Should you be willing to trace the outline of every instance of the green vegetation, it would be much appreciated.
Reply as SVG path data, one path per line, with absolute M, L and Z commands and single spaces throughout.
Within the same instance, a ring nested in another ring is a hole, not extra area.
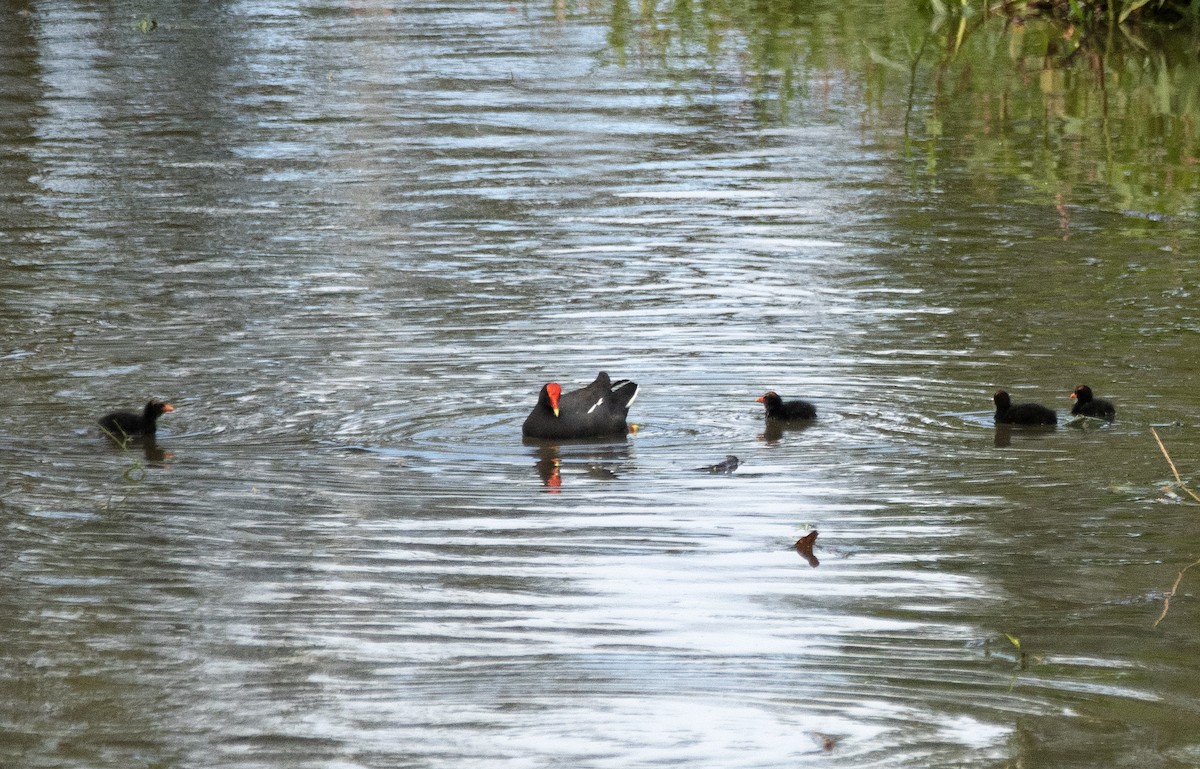
M 668 80 L 691 81 L 734 66 L 742 73 L 737 86 L 747 89 L 751 116 L 763 125 L 817 122 L 834 112 L 842 120 L 849 111 L 868 139 L 898 149 L 918 181 L 948 165 L 967 169 L 987 165 L 1026 185 L 1032 197 L 1065 210 L 1073 202 L 1131 212 L 1151 222 L 1197 209 L 1200 190 L 1200 41 L 1191 3 L 1138 0 L 995 3 L 934 0 L 910 5 L 759 0 L 612 1 L 581 12 L 608 24 L 608 47 L 601 56 L 607 64 L 660 70 Z M 962 192 L 991 198 L 993 190 L 966 188 Z
M 136 484 L 144 480 L 146 471 L 145 466 L 141 458 L 132 455 L 131 446 L 133 439 L 123 431 L 115 432 L 101 425 L 100 429 L 103 434 L 111 440 L 130 461 L 122 475 L 125 481 Z
M 1137 22 L 1146 23 L 1171 24 L 1186 20 L 1194 23 L 1197 10 L 1191 3 L 1179 0 L 1078 0 L 1035 0 L 1028 2 L 1002 2 L 999 6 L 1000 11 L 1015 18 L 1033 15 L 1038 15 L 1088 27 L 1098 27 Z

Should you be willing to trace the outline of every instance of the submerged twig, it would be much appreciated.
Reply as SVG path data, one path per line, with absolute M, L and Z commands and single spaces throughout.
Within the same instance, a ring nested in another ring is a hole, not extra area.
M 1196 501 L 1200 503 L 1200 495 L 1190 489 L 1182 479 L 1175 465 L 1155 429 L 1151 426 L 1151 431 L 1161 451 L 1169 465 L 1176 481 L 1183 490 Z
M 1161 613 L 1154 623 L 1153 627 L 1157 628 L 1169 611 L 1170 601 L 1174 595 L 1180 584 L 1186 571 L 1200 564 L 1200 560 L 1197 560 L 1180 571 L 1172 587 L 1164 596 L 1164 605 Z
M 1181 583 L 1186 572 L 1196 566 L 1200 565 L 1200 560 L 1196 560 L 1181 570 L 1171 588 L 1164 595 L 1162 611 L 1152 626 L 1157 628 L 1169 612 L 1170 603 Z M 1176 481 L 1180 487 L 1196 501 L 1200 502 L 1200 497 L 1185 484 L 1156 430 L 1151 426 L 1151 431 L 1160 449 L 1171 469 Z

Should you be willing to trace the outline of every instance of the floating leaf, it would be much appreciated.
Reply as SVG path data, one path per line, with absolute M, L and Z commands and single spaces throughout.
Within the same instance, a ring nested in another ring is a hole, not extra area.
M 820 564 L 819 560 L 813 553 L 813 547 L 819 532 L 815 530 L 800 538 L 795 544 L 794 547 L 798 553 L 802 557 L 814 568 Z

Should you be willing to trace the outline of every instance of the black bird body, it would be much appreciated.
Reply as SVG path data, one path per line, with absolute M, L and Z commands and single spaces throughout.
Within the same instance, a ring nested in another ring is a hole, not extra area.
M 784 421 L 807 420 L 815 419 L 817 415 L 816 408 L 813 404 L 802 400 L 796 400 L 784 401 L 775 391 L 769 391 L 755 401 L 764 404 L 765 409 L 765 415 L 767 419 Z
M 100 427 L 110 435 L 118 439 L 136 436 L 152 436 L 156 434 L 157 420 L 161 414 L 174 410 L 173 405 L 155 400 L 149 400 L 141 413 L 127 411 L 113 412 L 106 415 L 99 420 Z
M 1098 418 L 1110 421 L 1115 420 L 1115 407 L 1110 401 L 1102 399 L 1096 399 L 1091 389 L 1086 385 L 1080 385 L 1069 395 L 1075 402 L 1071 411 L 1071 415 L 1080 415 Z
M 522 432 L 525 437 L 549 440 L 564 440 L 624 435 L 628 432 L 627 414 L 638 393 L 638 385 L 630 380 L 612 381 L 607 373 L 602 371 L 592 383 L 583 388 L 563 394 L 558 383 L 547 383 L 540 391 L 537 403 L 523 424 Z
M 998 390 L 993 397 L 996 408 L 994 421 L 998 424 L 1031 425 L 1057 425 L 1057 415 L 1053 410 L 1038 404 L 1030 403 L 1012 404 L 1009 394 L 1003 390 Z

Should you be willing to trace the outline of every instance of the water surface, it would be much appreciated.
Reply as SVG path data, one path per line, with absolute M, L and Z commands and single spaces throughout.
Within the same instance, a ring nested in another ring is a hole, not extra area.
M 1155 425 L 1186 478 L 1200 465 L 1195 439 L 1196 233 L 1187 215 L 1160 220 L 1111 207 L 1101 180 L 1059 208 L 999 165 L 978 167 L 948 135 L 938 169 L 915 173 L 898 131 L 845 91 L 803 90 L 766 121 L 742 63 L 723 54 L 695 70 L 617 56 L 611 19 L 518 5 L 239 2 L 148 16 L 136 5 L 58 2 L 5 16 L 0 277 L 3 643 L 0 763 L 16 767 L 779 766 L 1185 766 L 1198 757 L 1194 574 L 1156 629 L 1165 591 L 1200 549 L 1194 514 L 1148 431 Z M 629 439 L 553 447 L 524 445 L 519 428 L 543 381 L 581 387 L 601 369 L 641 383 Z M 1066 411 L 1080 381 L 1118 403 L 1118 422 L 999 432 L 989 418 L 995 388 Z M 154 397 L 172 400 L 155 447 L 112 447 L 93 426 L 101 413 Z M 768 432 L 755 398 L 768 388 L 816 402 L 821 418 L 803 429 Z M 732 475 L 696 471 L 731 453 L 742 463 Z M 816 529 L 815 568 L 792 546 Z

